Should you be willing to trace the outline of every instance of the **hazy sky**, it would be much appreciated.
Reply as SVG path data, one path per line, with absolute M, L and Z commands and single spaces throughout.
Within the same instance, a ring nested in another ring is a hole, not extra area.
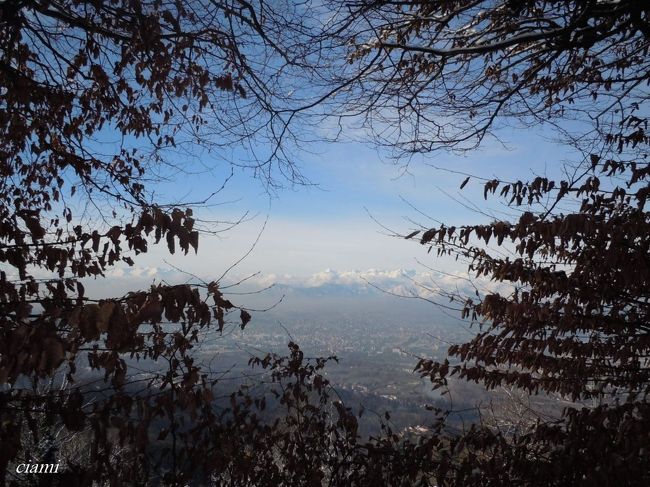
M 412 161 L 407 172 L 382 158 L 384 154 L 369 146 L 356 142 L 317 145 L 309 148 L 314 154 L 297 154 L 304 172 L 315 186 L 297 186 L 279 191 L 270 197 L 260 182 L 255 180 L 245 171 L 238 171 L 223 191 L 212 200 L 216 205 L 197 212 L 202 219 L 231 221 L 248 212 L 247 220 L 218 236 L 202 236 L 198 255 L 170 256 L 163 244 L 153 248 L 149 254 L 136 257 L 136 269 L 124 270 L 125 275 L 147 280 L 165 275 L 170 281 L 183 278 L 173 266 L 208 280 L 217 278 L 252 246 L 267 219 L 266 225 L 254 250 L 231 274 L 236 275 L 258 272 L 281 281 L 299 278 L 305 280 L 328 269 L 340 272 L 354 271 L 411 269 L 423 271 L 416 258 L 436 268 L 454 272 L 462 268 L 451 260 L 436 260 L 416 243 L 386 236 L 386 231 L 370 217 L 369 212 L 383 225 L 404 233 L 417 227 L 408 219 L 427 225 L 436 225 L 409 205 L 434 218 L 449 224 L 475 223 L 489 219 L 482 211 L 501 217 L 517 214 L 496 200 L 484 202 L 482 182 L 471 180 L 461 193 L 458 189 L 465 176 L 430 167 L 434 165 L 451 170 L 504 179 L 527 179 L 535 175 L 556 173 L 563 154 L 556 144 L 533 132 L 509 130 L 502 134 L 509 148 L 490 141 L 481 149 L 462 157 L 443 153 Z M 156 192 L 164 199 L 200 200 L 220 186 L 223 178 L 230 170 L 227 164 L 217 164 L 207 155 L 205 165 L 217 167 L 212 174 L 181 174 L 168 183 L 157 185 Z M 477 211 L 464 207 L 476 204 Z M 124 273 L 119 269 L 115 274 L 119 277 Z

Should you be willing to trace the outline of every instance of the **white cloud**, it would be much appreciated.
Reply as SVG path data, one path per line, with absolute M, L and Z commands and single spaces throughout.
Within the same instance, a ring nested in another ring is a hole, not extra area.
M 110 279 L 144 279 L 148 278 L 150 279 L 156 277 L 159 273 L 159 269 L 156 267 L 140 266 L 136 267 L 129 267 L 122 266 L 111 269 L 105 276 Z
M 259 274 L 248 280 L 247 284 L 261 289 L 273 285 L 287 286 L 298 289 L 326 289 L 333 286 L 340 289 L 348 288 L 351 292 L 363 290 L 370 292 L 381 291 L 408 296 L 418 296 L 430 298 L 446 292 L 456 293 L 467 296 L 474 295 L 477 288 L 481 294 L 488 292 L 499 292 L 503 294 L 510 292 L 511 288 L 510 284 L 493 282 L 483 278 L 469 280 L 467 274 L 461 272 L 445 273 L 426 270 L 404 269 L 385 269 L 345 270 L 325 269 L 325 270 L 304 276 L 285 274 Z M 234 276 L 229 279 L 235 282 L 244 276 Z
M 147 277 L 152 278 L 158 274 L 158 267 L 135 267 L 130 269 L 129 276 L 136 278 Z
M 426 298 L 433 298 L 445 293 L 452 293 L 467 296 L 474 296 L 476 287 L 481 294 L 489 292 L 509 293 L 512 289 L 509 284 L 490 281 L 484 278 L 469 280 L 467 274 L 459 271 L 446 273 L 425 269 L 381 269 L 373 268 L 362 270 L 338 270 L 329 268 L 321 271 L 306 275 L 269 273 L 246 274 L 242 273 L 232 274 L 222 281 L 224 286 L 244 280 L 241 291 L 259 290 L 272 286 L 285 286 L 298 290 L 302 289 L 315 291 L 319 290 L 326 294 L 331 291 L 354 294 L 363 293 L 379 293 L 383 291 L 404 296 L 418 296 Z M 103 279 L 92 279 L 89 283 L 92 294 L 103 295 L 120 295 L 129 291 L 147 288 L 154 281 L 163 281 L 171 284 L 196 281 L 185 273 L 171 268 L 165 270 L 151 265 L 150 267 L 115 268 Z
M 125 270 L 122 268 L 116 268 L 107 273 L 107 276 L 113 278 L 123 278 L 126 274 Z

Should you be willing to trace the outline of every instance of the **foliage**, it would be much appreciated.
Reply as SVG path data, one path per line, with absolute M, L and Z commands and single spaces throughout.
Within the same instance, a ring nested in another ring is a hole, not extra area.
M 272 186 L 275 170 L 296 181 L 301 178 L 284 153 L 295 133 L 282 113 L 294 101 L 276 95 L 292 88 L 291 71 L 302 71 L 310 46 L 294 44 L 304 29 L 302 8 L 287 4 L 253 6 L 247 2 L 114 1 L 110 2 L 18 0 L 0 4 L 0 38 L 3 46 L 0 64 L 0 200 L 0 479 L 16 485 L 26 480 L 14 476 L 12 465 L 51 458 L 55 451 L 67 458 L 67 481 L 73 484 L 145 482 L 152 470 L 149 461 L 167 462 L 168 482 L 177 483 L 181 477 L 176 464 L 186 458 L 177 443 L 177 421 L 211 411 L 214 379 L 190 353 L 207 328 L 220 332 L 237 321 L 243 329 L 252 316 L 225 298 L 217 281 L 198 286 L 154 284 L 149 290 L 95 300 L 86 296 L 83 278 L 100 278 L 116 264 L 134 265 L 133 257 L 148 251 L 150 246 L 164 241 L 171 253 L 198 251 L 199 231 L 207 229 L 189 208 L 156 200 L 148 183 L 185 167 L 173 161 L 180 156 L 191 161 L 190 144 L 217 156 L 220 147 L 265 142 L 272 150 L 252 159 L 255 169 Z M 158 421 L 169 422 L 173 443 L 153 456 L 146 454 Z M 140 376 L 136 362 L 157 365 Z M 265 62 L 254 66 L 247 57 L 254 53 Z
M 647 209 L 650 169 L 647 159 L 648 8 L 641 2 L 565 1 L 324 2 L 335 12 L 319 39 L 303 16 L 310 5 L 286 3 L 134 1 L 68 2 L 22 0 L 0 4 L 1 79 L 0 372 L 0 479 L 18 485 L 11 466 L 64 454 L 69 485 L 111 484 L 352 485 L 632 485 L 650 482 L 649 423 L 649 215 Z M 322 372 L 326 359 L 307 359 L 294 343 L 287 355 L 252 359 L 251 366 L 262 368 L 270 384 L 251 391 L 242 386 L 224 400 L 218 396 L 218 377 L 198 362 L 192 352 L 204 332 L 249 324 L 250 312 L 229 302 L 220 282 L 177 286 L 159 285 L 116 298 L 88 299 L 80 279 L 97 276 L 164 241 L 170 252 L 198 250 L 199 222 L 191 209 L 154 200 L 147 187 L 191 143 L 210 150 L 251 140 L 269 142 L 270 152 L 252 159 L 257 171 L 269 179 L 274 167 L 290 179 L 301 180 L 283 149 L 294 136 L 290 123 L 314 102 L 349 103 L 334 113 L 344 117 L 361 115 L 379 139 L 405 154 L 442 148 L 473 149 L 502 122 L 546 123 L 583 155 L 562 180 L 540 176 L 530 181 L 484 180 L 484 195 L 502 196 L 519 217 L 478 225 L 423 229 L 420 243 L 468 261 L 470 272 L 512 285 L 511 294 L 446 295 L 463 303 L 463 314 L 480 328 L 472 341 L 452 347 L 444 363 L 422 359 L 415 369 L 441 386 L 451 374 L 492 387 L 511 384 L 532 393 L 545 391 L 599 404 L 566 410 L 559 422 L 539 422 L 509 437 L 479 424 L 456 436 L 444 429 L 444 415 L 419 439 L 403 438 L 384 424 L 381 435 L 364 442 L 358 437 L 356 414 L 330 396 L 333 392 Z M 290 92 L 305 103 L 305 80 L 329 81 L 324 50 L 331 48 L 336 88 L 302 107 L 292 107 Z M 135 361 L 158 366 L 135 376 Z M 263 417 L 268 404 L 276 408 L 274 422 Z M 490 248 L 490 243 L 513 253 L 506 257 Z
M 648 50 L 650 46 L 648 6 L 632 1 L 545 2 L 533 0 L 518 2 L 358 2 L 353 13 L 365 27 L 353 37 L 349 59 L 361 74 L 352 107 L 375 130 L 379 141 L 397 149 L 397 154 L 427 152 L 441 147 L 462 150 L 476 148 L 489 133 L 497 137 L 503 124 L 539 124 L 572 148 L 578 159 L 558 179 L 540 175 L 528 181 L 482 179 L 485 199 L 492 195 L 503 199 L 515 216 L 479 225 L 440 226 L 409 233 L 408 239 L 420 233 L 420 243 L 442 255 L 450 255 L 468 263 L 470 275 L 508 284 L 511 292 L 442 293 L 462 306 L 462 315 L 478 328 L 473 340 L 449 347 L 449 358 L 441 362 L 421 359 L 415 370 L 441 387 L 450 375 L 484 384 L 488 388 L 513 385 L 530 393 L 551 392 L 576 401 L 591 401 L 598 406 L 566 409 L 560 423 L 539 423 L 509 439 L 485 430 L 466 434 L 469 449 L 492 460 L 476 462 L 477 474 L 484 482 L 505 483 L 508 477 L 522 484 L 563 485 L 642 485 L 650 480 L 650 458 L 647 451 L 650 336 L 650 266 L 649 256 L 650 214 L 646 203 L 650 192 L 647 125 Z
M 465 151 L 478 147 L 486 135 L 498 136 L 498 128 L 516 121 L 532 126 L 549 125 L 556 134 L 562 133 L 572 142 L 585 146 L 605 140 L 620 147 L 647 141 L 644 131 L 643 115 L 635 116 L 646 97 L 643 89 L 648 75 L 648 6 L 634 0 L 610 1 L 468 1 L 464 0 L 413 2 L 383 1 L 341 3 L 340 8 L 349 7 L 350 12 L 341 23 L 347 28 L 349 50 L 347 58 L 357 77 L 350 84 L 349 112 L 362 119 L 375 133 L 379 141 L 401 154 L 432 151 L 441 148 Z M 624 133 L 616 131 L 616 127 L 629 129 Z

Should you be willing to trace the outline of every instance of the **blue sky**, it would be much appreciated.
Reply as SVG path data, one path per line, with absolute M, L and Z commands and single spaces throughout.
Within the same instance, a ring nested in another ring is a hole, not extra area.
M 490 178 L 527 179 L 538 174 L 556 175 L 561 161 L 568 154 L 541 133 L 521 130 L 508 130 L 499 135 L 507 142 L 507 148 L 494 141 L 487 141 L 481 149 L 463 156 L 441 153 L 412 161 L 407 171 L 386 159 L 386 155 L 371 146 L 358 142 L 325 143 L 309 146 L 310 153 L 296 153 L 296 159 L 314 186 L 292 186 L 269 196 L 261 182 L 253 179 L 247 170 L 238 170 L 222 192 L 213 199 L 214 206 L 200 210 L 197 214 L 204 219 L 233 221 L 247 213 L 246 221 L 217 236 L 202 236 L 198 255 L 170 256 L 163 245 L 153 247 L 148 255 L 138 256 L 136 263 L 138 277 L 148 278 L 164 276 L 169 280 L 184 279 L 174 268 L 179 268 L 207 280 L 217 278 L 248 251 L 259 235 L 254 251 L 230 273 L 236 276 L 257 272 L 280 281 L 301 278 L 305 280 L 328 269 L 342 272 L 353 271 L 411 269 L 422 270 L 416 259 L 447 272 L 460 272 L 463 267 L 451 259 L 435 260 L 426 254 L 426 249 L 414 243 L 390 237 L 368 213 L 382 224 L 404 234 L 414 227 L 409 218 L 425 225 L 434 225 L 405 202 L 436 219 L 455 225 L 484 221 L 490 218 L 462 205 L 474 205 L 482 211 L 493 212 L 500 217 L 514 212 L 496 200 L 484 202 L 481 182 L 472 179 L 461 193 L 458 189 L 465 176 L 432 167 L 430 165 Z M 230 169 L 227 163 L 213 164 L 214 156 L 204 155 L 204 164 L 214 168 L 211 174 L 180 175 L 167 183 L 157 185 L 156 192 L 163 198 L 193 200 L 202 199 L 220 186 Z

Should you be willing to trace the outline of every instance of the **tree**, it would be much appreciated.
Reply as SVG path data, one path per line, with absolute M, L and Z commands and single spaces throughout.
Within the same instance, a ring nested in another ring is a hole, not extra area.
M 2 160 L 0 253 L 0 470 L 3 482 L 20 483 L 7 472 L 30 455 L 67 449 L 56 438 L 76 438 L 65 465 L 68 483 L 161 483 L 174 485 L 207 481 L 235 484 L 414 484 L 431 485 L 648 483 L 648 325 L 648 171 L 644 82 L 648 81 L 648 8 L 639 2 L 384 2 L 326 2 L 333 14 L 320 26 L 306 3 L 252 4 L 242 0 L 71 2 L 17 0 L 0 5 Z M 278 173 L 301 180 L 285 151 L 297 135 L 294 123 L 318 103 L 331 108 L 348 100 L 334 112 L 341 117 L 361 117 L 398 155 L 444 148 L 472 149 L 488 134 L 498 135 L 499 122 L 548 123 L 583 155 L 567 180 L 485 181 L 485 195 L 497 193 L 522 212 L 517 221 L 425 229 L 420 243 L 470 261 L 470 272 L 513 284 L 510 295 L 449 296 L 462 301 L 464 314 L 482 327 L 473 341 L 450 348 L 451 362 L 420 361 L 416 370 L 442 385 L 450 374 L 494 386 L 507 383 L 531 392 L 552 390 L 578 399 L 603 398 L 599 407 L 567 409 L 559 423 L 540 423 L 509 438 L 477 425 L 460 436 L 447 435 L 438 421 L 431 434 L 410 442 L 384 427 L 384 434 L 365 443 L 358 441 L 355 416 L 343 404 L 329 401 L 329 385 L 320 373 L 324 359 L 307 360 L 294 343 L 287 357 L 267 356 L 251 363 L 271 372 L 269 394 L 284 410 L 275 424 L 259 419 L 267 400 L 239 388 L 220 410 L 214 388 L 218 380 L 191 354 L 203 330 L 248 325 L 250 312 L 229 302 L 220 281 L 180 286 L 159 285 L 116 298 L 88 299 L 80 279 L 96 276 L 163 241 L 171 252 L 198 250 L 199 228 L 193 209 L 154 200 L 147 184 L 193 143 L 212 150 L 243 142 L 262 149 L 251 156 L 257 173 L 267 179 Z M 139 379 L 131 373 L 136 359 L 165 365 Z M 517 254 L 510 259 L 491 252 L 488 244 L 510 242 Z M 84 358 L 97 381 L 89 385 L 78 370 Z M 559 203 L 578 203 L 568 214 Z
M 350 13 L 342 19 L 342 37 L 348 36 L 350 70 L 345 75 L 350 78 L 348 116 L 360 117 L 373 129 L 379 140 L 396 149 L 398 154 L 424 152 L 444 148 L 462 151 L 477 147 L 487 135 L 496 135 L 498 127 L 509 121 L 549 125 L 568 136 L 575 132 L 572 142 L 580 141 L 583 146 L 606 138 L 621 146 L 643 141 L 642 121 L 635 117 L 647 96 L 641 88 L 646 83 L 649 66 L 647 51 L 647 8 L 638 2 L 562 1 L 485 2 L 460 0 L 448 2 L 358 2 L 348 5 Z M 576 126 L 567 126 L 566 120 L 575 120 Z M 615 130 L 629 125 L 625 133 Z M 345 3 L 332 2 L 335 8 Z
M 43 444 L 46 424 L 57 431 L 79 432 L 86 456 L 68 455 L 65 473 L 73 484 L 132 481 L 145 483 L 152 475 L 154 460 L 163 463 L 164 481 L 175 484 L 189 477 L 195 457 L 188 457 L 187 417 L 215 421 L 212 389 L 216 381 L 190 354 L 202 329 L 248 324 L 251 314 L 227 300 L 218 282 L 176 286 L 159 285 L 113 298 L 89 299 L 80 280 L 100 276 L 117 263 L 133 264 L 133 257 L 164 241 L 171 253 L 198 251 L 199 225 L 191 208 L 154 199 L 148 183 L 164 174 L 177 156 L 191 157 L 191 145 L 211 150 L 244 143 L 264 148 L 250 155 L 255 171 L 272 186 L 277 174 L 297 182 L 301 177 L 286 155 L 295 134 L 291 107 L 301 102 L 300 90 L 293 99 L 286 96 L 300 76 L 307 76 L 309 12 L 294 4 L 254 5 L 244 1 L 117 1 L 109 2 L 17 0 L 0 4 L 0 37 L 3 48 L 0 63 L 0 174 L 0 415 L 0 479 L 16 484 L 23 480 L 7 476 L 10 465 L 40 460 L 37 449 L 28 446 Z M 163 363 L 164 369 L 138 378 L 130 371 L 135 360 Z M 172 438 L 154 458 L 147 454 L 153 432 Z M 77 371 L 88 363 L 90 371 Z
M 471 275 L 510 285 L 511 293 L 488 292 L 471 296 L 451 293 L 446 296 L 462 305 L 462 315 L 479 328 L 470 342 L 452 346 L 445 362 L 422 359 L 415 369 L 440 387 L 452 375 L 488 386 L 513 385 L 530 393 L 555 392 L 577 401 L 597 399 L 598 406 L 566 409 L 559 423 L 541 423 L 511 438 L 474 428 L 461 439 L 477 471 L 468 470 L 464 454 L 454 457 L 457 485 L 512 482 L 535 485 L 642 485 L 650 481 L 650 460 L 646 446 L 650 412 L 650 305 L 649 214 L 646 201 L 650 192 L 647 125 L 650 33 L 648 7 L 638 2 L 546 2 L 533 0 L 520 2 L 356 2 L 351 9 L 351 48 L 348 58 L 356 75 L 349 89 L 350 105 L 344 115 L 360 115 L 382 143 L 396 148 L 398 156 L 440 149 L 467 150 L 477 147 L 487 135 L 497 136 L 503 124 L 545 124 L 578 155 L 563 179 L 553 180 L 541 175 L 529 181 L 483 180 L 485 198 L 493 194 L 518 211 L 519 217 L 478 225 L 425 227 L 419 242 L 440 254 L 466 260 Z

